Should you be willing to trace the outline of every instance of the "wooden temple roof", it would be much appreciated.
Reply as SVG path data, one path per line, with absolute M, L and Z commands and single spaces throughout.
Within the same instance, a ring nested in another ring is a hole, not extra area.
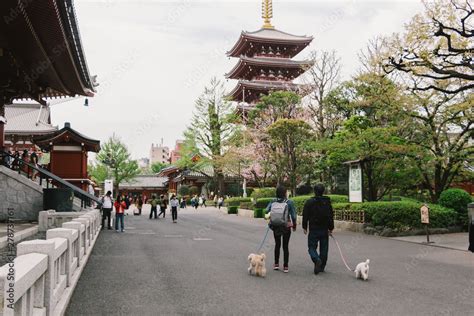
M 269 68 L 285 70 L 288 74 L 290 72 L 295 77 L 297 77 L 306 71 L 310 67 L 313 65 L 313 61 L 297 61 L 285 58 L 251 57 L 241 56 L 238 62 L 230 72 L 226 74 L 226 78 L 233 79 L 252 79 L 245 76 L 252 71 L 252 66 L 255 70 L 255 68 Z
M 263 28 L 254 32 L 249 32 L 243 31 L 235 45 L 227 54 L 230 57 L 238 57 L 241 55 L 246 55 L 246 52 L 250 50 L 255 44 L 277 44 L 287 46 L 295 46 L 291 56 L 295 56 L 313 41 L 313 37 L 293 35 L 276 29 L 271 29 Z
M 10 103 L 14 99 L 30 98 L 45 104 L 44 98 L 81 95 L 86 96 L 93 96 L 95 91 L 95 84 L 89 73 L 82 45 L 76 18 L 73 0 L 51 0 L 31 1 L 1 0 L 0 5 L 0 11 L 3 17 L 0 21 L 0 92 L 6 103 Z
M 50 111 L 49 107 L 36 103 L 34 104 L 13 104 L 5 105 L 5 117 L 8 123 L 5 127 L 5 135 L 38 135 L 51 134 L 59 129 L 51 124 Z
M 100 141 L 92 139 L 82 134 L 71 128 L 69 123 L 66 123 L 64 128 L 53 133 L 47 135 L 34 137 L 34 143 L 40 147 L 44 149 L 48 148 L 52 145 L 60 144 L 77 143 L 82 145 L 87 151 L 96 152 L 100 152 Z

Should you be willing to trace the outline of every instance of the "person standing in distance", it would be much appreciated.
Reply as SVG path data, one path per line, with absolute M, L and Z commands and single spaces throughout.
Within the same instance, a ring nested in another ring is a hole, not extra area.
M 323 196 L 325 189 L 324 185 L 319 183 L 314 186 L 314 192 L 315 196 L 306 201 L 303 211 L 303 229 L 305 236 L 308 232 L 308 223 L 309 223 L 308 246 L 308 252 L 314 264 L 314 274 L 318 274 L 320 272 L 324 272 L 328 258 L 329 238 L 334 228 L 333 211 L 330 198 L 326 196 Z M 319 242 L 319 255 L 317 250 Z
M 101 198 L 102 208 L 102 229 L 104 229 L 104 223 L 106 218 L 107 220 L 107 227 L 110 231 L 112 229 L 111 222 L 111 214 L 113 206 L 113 201 L 112 196 L 111 198 L 112 193 L 111 191 L 107 191 L 106 195 Z
M 177 221 L 177 211 L 179 204 L 179 202 L 175 195 L 173 194 L 171 197 L 170 204 L 172 216 L 173 223 L 176 223 Z
M 123 201 L 119 193 L 116 200 L 114 204 L 116 214 L 115 221 L 115 228 L 118 233 L 119 231 L 119 220 L 121 225 L 120 230 L 120 231 L 124 233 L 124 216 L 125 210 L 127 206 L 125 201 Z

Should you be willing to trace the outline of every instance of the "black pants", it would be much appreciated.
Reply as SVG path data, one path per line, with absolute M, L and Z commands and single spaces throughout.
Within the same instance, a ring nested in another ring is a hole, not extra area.
M 286 230 L 282 233 L 278 233 L 274 231 L 275 246 L 274 253 L 275 264 L 279 264 L 280 253 L 280 249 L 282 244 L 282 238 L 283 240 L 283 244 L 284 262 L 284 266 L 288 266 L 289 256 L 289 242 L 291 234 L 291 230 L 287 229 L 289 230 Z
M 172 219 L 173 221 L 177 220 L 177 207 L 171 207 Z
M 149 217 L 151 220 L 153 213 L 154 215 L 155 220 L 157 217 L 157 208 L 156 206 L 152 206 L 151 209 Z
M 104 222 L 107 217 L 107 227 L 110 228 L 111 228 L 111 215 L 112 209 L 110 208 L 103 208 L 102 211 L 102 228 L 106 227 L 104 226 Z
M 162 214 L 163 214 L 163 218 L 165 218 L 165 215 L 166 207 L 160 207 L 160 214 L 159 212 L 158 217 Z

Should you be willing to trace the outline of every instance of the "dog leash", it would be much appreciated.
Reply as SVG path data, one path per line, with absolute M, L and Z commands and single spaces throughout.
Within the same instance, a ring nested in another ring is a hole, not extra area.
M 260 252 L 260 251 L 264 244 L 266 240 L 270 227 L 267 224 L 267 229 L 264 237 L 257 251 L 256 252 L 256 253 Z
M 341 249 L 337 241 L 333 235 L 331 235 L 332 238 L 335 242 L 340 254 L 340 256 L 345 266 L 349 271 L 353 272 L 355 271 L 351 269 L 348 265 L 344 257 Z

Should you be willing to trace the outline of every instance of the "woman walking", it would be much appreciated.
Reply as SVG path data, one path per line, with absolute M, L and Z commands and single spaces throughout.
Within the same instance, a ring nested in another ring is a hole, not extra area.
M 172 216 L 173 223 L 176 223 L 177 221 L 177 211 L 179 204 L 179 202 L 175 195 L 173 194 L 171 197 L 170 204 Z
M 274 263 L 273 270 L 279 270 L 280 247 L 283 245 L 284 260 L 283 265 L 283 272 L 288 273 L 289 271 L 288 267 L 289 259 L 289 242 L 291 235 L 291 230 L 296 231 L 296 212 L 293 201 L 287 199 L 286 187 L 281 186 L 276 187 L 276 199 L 269 203 L 266 210 L 266 213 L 270 213 L 270 220 L 269 227 L 273 230 L 275 243 L 274 256 Z
M 126 207 L 126 203 L 122 199 L 121 195 L 119 193 L 116 200 L 114 204 L 116 214 L 115 221 L 115 229 L 118 233 L 119 231 L 119 223 L 118 223 L 120 220 L 121 228 L 120 232 L 124 232 L 124 215 Z

